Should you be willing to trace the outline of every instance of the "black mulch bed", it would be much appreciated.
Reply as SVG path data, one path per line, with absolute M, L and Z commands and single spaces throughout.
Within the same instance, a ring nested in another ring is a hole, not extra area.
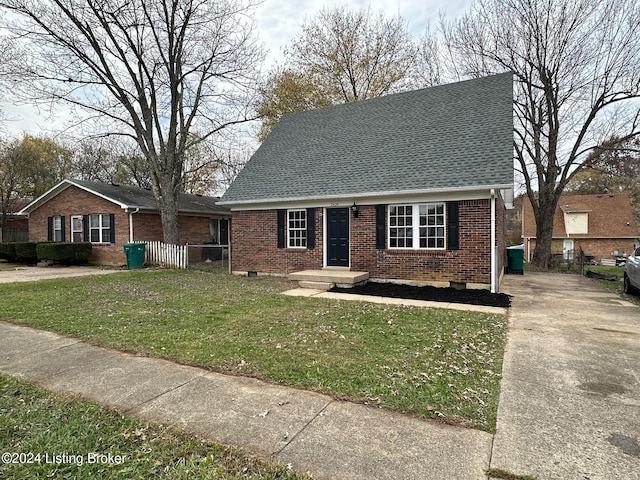
M 334 287 L 328 291 L 343 293 L 421 300 L 440 302 L 466 304 L 499 307 L 509 307 L 511 304 L 511 296 L 503 293 L 492 293 L 487 290 L 444 288 L 429 286 L 425 286 L 421 287 L 388 283 L 369 282 L 363 285 L 350 288 L 344 288 Z

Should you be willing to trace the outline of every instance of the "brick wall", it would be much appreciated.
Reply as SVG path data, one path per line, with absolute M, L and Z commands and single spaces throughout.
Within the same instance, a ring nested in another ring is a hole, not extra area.
M 129 241 L 129 231 L 128 214 L 119 207 L 110 202 L 76 187 L 71 186 L 54 197 L 31 213 L 29 221 L 29 241 L 47 241 L 48 235 L 48 216 L 65 216 L 65 241 L 70 241 L 71 235 L 71 215 L 101 214 L 115 214 L 115 244 L 93 244 L 90 262 L 100 264 L 122 264 L 126 262 L 122 244 Z
M 369 272 L 372 278 L 410 280 L 447 283 L 451 281 L 471 283 L 490 284 L 490 202 L 486 200 L 460 201 L 459 209 L 460 249 L 455 251 L 435 250 L 431 251 L 376 249 L 375 205 L 359 205 L 359 218 L 350 217 L 350 240 L 351 270 Z M 319 269 L 323 267 L 323 208 L 316 208 L 316 249 L 277 249 L 277 210 L 233 212 L 232 230 L 233 240 L 233 271 L 255 271 L 267 273 L 288 273 L 305 269 Z M 504 250 L 504 232 L 503 205 L 498 201 L 498 221 L 496 227 L 500 251 Z M 500 254 L 500 269 L 505 261 Z
M 288 273 L 308 269 L 318 269 L 323 267 L 322 241 L 323 208 L 316 208 L 316 247 L 312 249 L 301 249 L 277 248 L 277 210 L 258 210 L 233 212 L 231 224 L 233 271 L 256 271 L 264 273 Z
M 178 224 L 179 244 L 203 244 L 211 241 L 210 226 L 209 228 L 210 221 L 209 217 L 202 217 L 182 215 L 178 217 Z M 133 215 L 134 229 L 134 237 L 136 241 L 163 241 L 163 231 L 160 215 L 153 213 L 138 213 Z
M 352 220 L 352 251 L 351 265 L 353 270 L 369 271 L 371 278 L 410 280 L 447 283 L 453 281 L 458 282 L 490 284 L 490 212 L 488 200 L 476 200 L 459 202 L 460 250 L 433 250 L 429 251 L 409 250 L 375 249 L 375 206 L 361 206 L 359 218 Z
M 122 265 L 126 263 L 123 244 L 129 242 L 129 215 L 117 205 L 76 187 L 71 186 L 54 197 L 31 213 L 29 221 L 29 241 L 46 241 L 48 234 L 48 216 L 65 216 L 65 241 L 70 241 L 71 235 L 71 216 L 76 215 L 99 214 L 115 214 L 115 244 L 93 244 L 90 262 L 98 264 Z M 179 216 L 178 222 L 179 238 L 180 243 L 200 244 L 210 241 L 209 222 L 209 217 Z M 159 214 L 149 213 L 137 213 L 133 215 L 134 221 L 134 241 L 150 241 L 163 239 L 161 220 Z

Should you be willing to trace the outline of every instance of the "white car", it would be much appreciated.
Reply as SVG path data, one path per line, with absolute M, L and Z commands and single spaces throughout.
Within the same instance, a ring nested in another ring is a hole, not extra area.
M 640 291 L 640 246 L 634 250 L 634 251 L 626 260 L 624 275 L 624 293 L 630 293 Z

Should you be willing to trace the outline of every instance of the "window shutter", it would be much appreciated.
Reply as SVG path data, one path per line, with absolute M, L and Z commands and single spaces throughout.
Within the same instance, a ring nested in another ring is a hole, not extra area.
M 316 245 L 315 244 L 315 208 L 307 208 L 306 212 L 307 232 L 307 249 L 314 249 Z
M 51 216 L 47 218 L 47 240 L 49 241 L 53 241 L 53 216 L 52 218 Z
M 280 208 L 277 212 L 277 248 L 285 248 L 285 220 L 286 210 Z
M 459 241 L 459 202 L 455 201 L 447 202 L 447 224 L 448 228 L 447 241 L 447 250 L 460 250 Z
M 66 241 L 66 233 L 65 216 L 61 216 L 61 241 L 64 242 Z
M 385 249 L 386 241 L 386 210 L 385 205 L 376 205 L 376 249 Z
M 110 224 L 110 243 L 115 243 L 115 215 L 113 214 L 109 214 Z
M 87 215 L 83 215 L 82 219 L 83 227 L 83 241 L 88 243 L 89 239 L 89 216 Z

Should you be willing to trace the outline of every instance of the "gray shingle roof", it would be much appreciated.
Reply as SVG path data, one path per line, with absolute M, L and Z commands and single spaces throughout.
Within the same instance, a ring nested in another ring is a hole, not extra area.
M 70 186 L 74 185 L 99 195 L 126 208 L 157 211 L 158 207 L 152 191 L 138 187 L 126 185 L 119 185 L 88 181 L 76 180 L 65 180 L 23 209 L 24 212 L 29 212 L 40 206 L 44 202 Z M 217 204 L 218 197 L 213 197 L 185 194 L 179 194 L 178 203 L 178 209 L 180 213 L 202 214 L 209 215 L 230 215 L 229 208 Z
M 230 204 L 363 195 L 379 195 L 392 193 L 472 189 L 476 187 L 504 187 L 513 183 L 513 154 L 512 73 L 492 76 L 298 113 L 285 115 L 256 152 L 223 196 L 221 202 Z

